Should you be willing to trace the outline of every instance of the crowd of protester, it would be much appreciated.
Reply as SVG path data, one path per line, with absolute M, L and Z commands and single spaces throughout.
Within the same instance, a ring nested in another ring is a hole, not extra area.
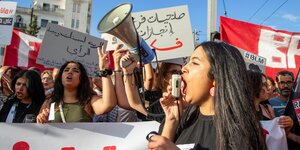
M 94 77 L 89 77 L 87 71 L 80 62 L 68 61 L 59 68 L 41 71 L 35 67 L 24 69 L 14 66 L 1 66 L 0 71 L 0 122 L 13 123 L 45 123 L 60 122 L 64 123 L 75 122 L 131 122 L 155 120 L 161 123 L 159 131 L 148 138 L 148 149 L 178 149 L 178 145 L 196 143 L 190 148 L 199 149 L 267 149 L 260 120 L 271 120 L 279 116 L 278 125 L 284 129 L 290 149 L 299 149 L 300 141 L 300 136 L 296 128 L 300 128 L 296 119 L 283 112 L 288 102 L 295 80 L 293 73 L 285 70 L 278 72 L 276 77 L 268 77 L 263 73 L 247 69 L 242 56 L 238 50 L 234 47 L 222 42 L 204 42 L 196 47 L 188 62 L 185 66 L 180 59 L 168 60 L 150 64 L 144 64 L 143 69 L 139 69 L 138 61 L 130 59 L 130 53 L 119 45 L 113 53 L 114 69 L 110 71 L 108 55 L 102 48 L 98 48 L 99 64 L 99 71 Z M 182 79 L 181 94 L 179 98 L 172 97 L 171 74 L 180 74 Z M 130 65 L 123 68 L 120 67 L 120 61 L 133 61 Z

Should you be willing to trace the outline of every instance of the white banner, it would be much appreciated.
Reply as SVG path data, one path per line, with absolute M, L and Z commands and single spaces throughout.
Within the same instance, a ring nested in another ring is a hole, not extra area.
M 16 2 L 12 2 L 0 1 L 0 45 L 10 45 L 11 41 L 13 25 L 14 25 L 14 20 L 17 4 Z
M 272 120 L 268 121 L 260 121 L 266 135 L 266 141 L 268 149 L 269 150 L 288 150 L 286 135 L 284 129 L 280 127 L 278 123 L 279 117 L 277 117 Z
M 0 150 L 10 150 L 19 146 L 23 146 L 22 150 L 26 147 L 30 147 L 30 150 L 147 150 L 148 141 L 146 139 L 146 135 L 152 131 L 158 131 L 159 123 L 154 121 L 147 122 L 121 123 L 69 123 L 65 124 L 61 123 L 35 124 L 36 123 L 12 124 L 0 123 Z
M 38 57 L 36 62 L 45 66 L 56 67 L 60 67 L 67 61 L 73 60 L 82 63 L 85 67 L 89 75 L 90 76 L 94 76 L 94 72 L 99 69 L 98 64 L 98 60 L 97 47 L 102 46 L 106 49 L 107 42 L 106 40 L 94 37 L 87 34 L 83 33 L 67 28 L 54 24 L 48 23 L 45 34 L 40 51 L 39 52 Z

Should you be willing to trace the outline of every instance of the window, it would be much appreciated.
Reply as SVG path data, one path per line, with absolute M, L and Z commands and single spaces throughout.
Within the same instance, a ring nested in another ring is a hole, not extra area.
M 80 13 L 80 9 L 81 5 L 79 4 L 77 4 L 77 13 Z
M 73 3 L 73 12 L 75 12 L 80 13 L 80 9 L 81 5 L 77 3 Z
M 76 12 L 76 5 L 78 4 L 74 3 L 73 4 L 73 12 Z
M 50 4 L 46 3 L 43 3 L 43 10 L 46 11 L 50 11 Z
M 75 22 L 74 18 L 73 20 L 72 18 L 71 27 L 72 28 L 74 28 Z
M 80 28 L 79 27 L 79 20 L 76 20 L 76 29 Z
M 21 15 L 17 15 L 16 18 L 16 22 L 19 23 L 23 23 L 23 19 Z
M 56 24 L 58 24 L 58 21 L 51 21 L 51 23 Z
M 59 6 L 57 5 L 53 5 L 53 11 L 57 11 L 55 10 L 59 9 Z
M 48 23 L 48 20 L 45 19 L 41 19 L 41 27 L 46 27 Z

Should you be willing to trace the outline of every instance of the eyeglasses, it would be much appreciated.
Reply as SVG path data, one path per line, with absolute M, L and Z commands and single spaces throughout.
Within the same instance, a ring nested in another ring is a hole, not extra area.
M 170 70 L 172 71 L 168 71 L 165 73 L 173 74 L 177 74 L 181 75 L 182 73 L 182 71 L 180 70 Z
M 52 77 L 44 77 L 43 76 L 42 81 L 49 81 L 53 80 Z
M 281 85 L 285 85 L 289 86 L 293 84 L 293 82 L 292 81 L 288 81 L 286 82 L 282 81 L 278 83 Z

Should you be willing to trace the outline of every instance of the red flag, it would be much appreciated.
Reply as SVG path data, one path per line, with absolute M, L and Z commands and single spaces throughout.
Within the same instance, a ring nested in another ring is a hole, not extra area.
M 36 64 L 36 60 L 41 44 L 42 40 L 37 38 L 33 36 L 28 35 L 24 33 L 14 29 L 13 31 L 11 45 L 6 46 L 4 53 L 3 62 L 2 66 L 18 66 L 22 68 L 37 67 L 42 71 L 46 69 L 50 69 L 51 68 L 46 68 L 42 65 L 38 64 Z
M 269 27 L 258 25 L 231 19 L 224 17 L 220 17 L 221 29 L 221 40 L 242 49 L 266 58 L 267 59 L 266 66 L 266 75 L 275 78 L 276 73 L 284 69 L 288 70 L 296 74 L 300 65 L 300 32 L 291 32 L 280 30 L 275 30 Z

